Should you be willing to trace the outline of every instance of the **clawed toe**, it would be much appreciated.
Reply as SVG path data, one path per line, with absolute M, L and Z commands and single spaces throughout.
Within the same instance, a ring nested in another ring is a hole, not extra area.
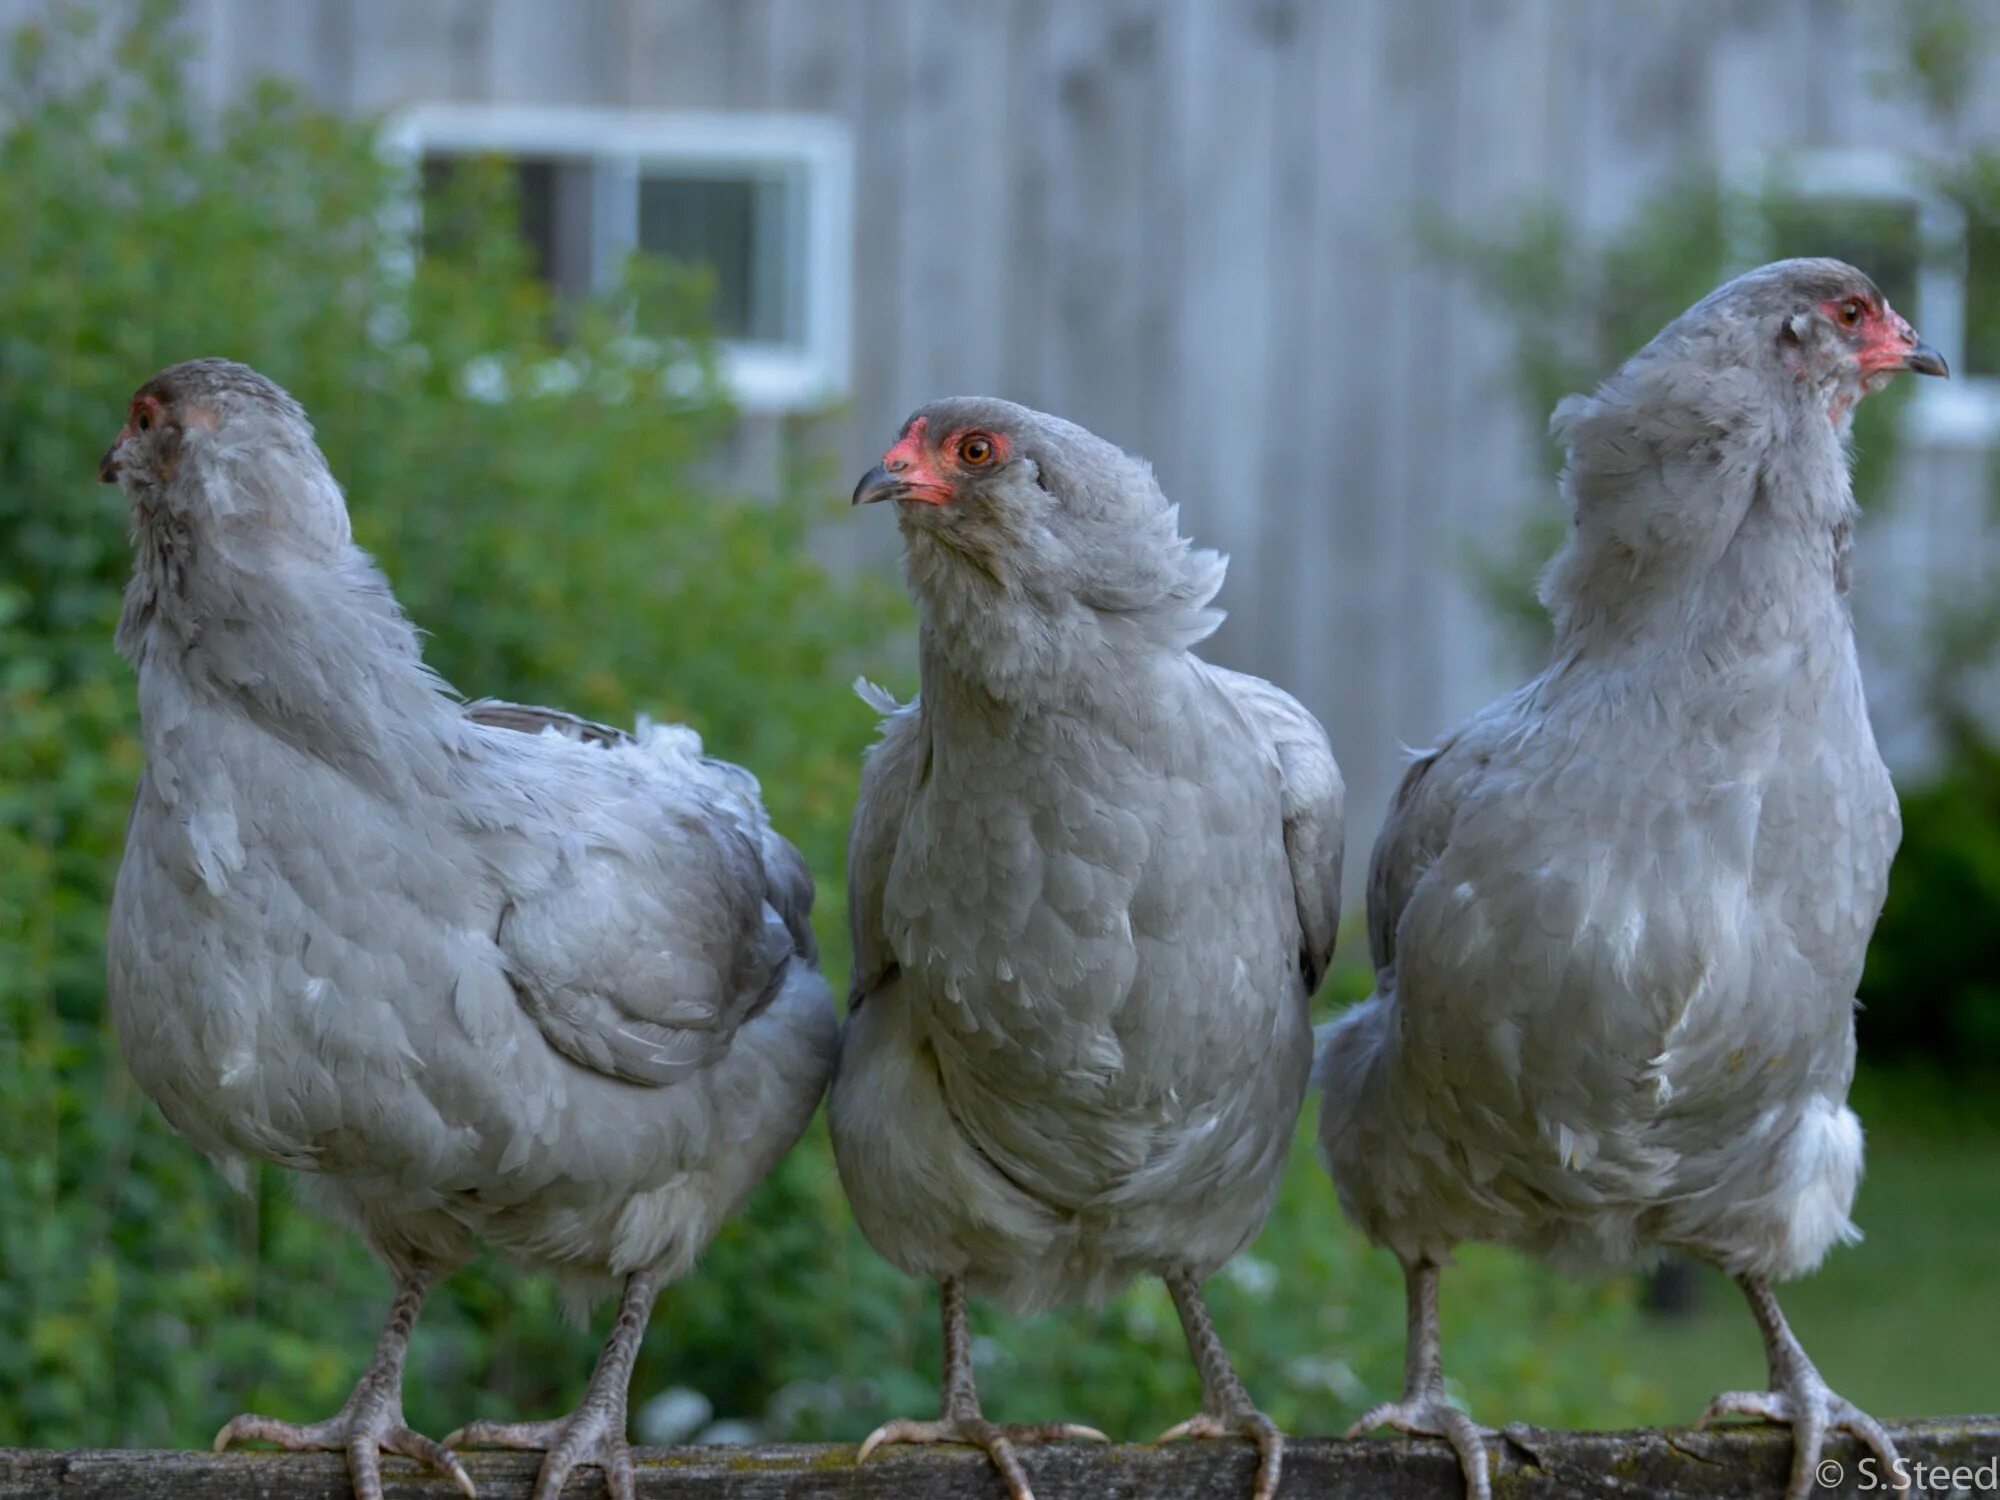
M 1281 1476 L 1285 1440 L 1282 1432 L 1271 1419 L 1252 1407 L 1242 1411 L 1220 1414 L 1203 1411 L 1167 1429 L 1155 1441 L 1162 1444 L 1179 1441 L 1246 1438 L 1256 1443 L 1259 1451 L 1259 1463 L 1252 1500 L 1274 1500 Z
M 962 1441 L 955 1434 L 946 1432 L 947 1424 L 899 1418 L 885 1422 L 869 1433 L 858 1447 L 856 1458 L 857 1464 L 865 1461 L 880 1446 L 899 1443 L 929 1443 L 945 1441 Z
M 340 1416 L 310 1424 L 295 1424 L 248 1412 L 234 1417 L 219 1431 L 211 1448 L 219 1454 L 238 1441 L 262 1441 L 290 1451 L 335 1451 L 345 1453 L 356 1500 L 384 1500 L 379 1458 L 384 1451 L 432 1467 L 449 1479 L 468 1500 L 476 1500 L 476 1488 L 459 1459 L 444 1445 L 403 1425 L 399 1419 L 385 1410 L 379 1413 Z
M 1026 1445 L 1066 1441 L 1085 1441 L 1108 1444 L 1111 1440 L 1108 1435 L 1095 1428 L 1080 1424 L 1053 1422 L 1037 1424 L 1004 1424 L 997 1428 L 1000 1435 L 1009 1442 Z
M 560 1439 L 563 1424 L 555 1421 L 525 1422 L 506 1422 L 479 1420 L 468 1423 L 447 1436 L 443 1441 L 446 1448 L 481 1447 L 533 1450 L 551 1449 Z
M 1715 1396 L 1694 1423 L 1695 1429 L 1703 1429 L 1718 1421 L 1734 1418 L 1744 1418 L 1774 1423 L 1790 1422 L 1789 1409 L 1782 1394 L 1772 1391 L 1729 1391 Z
M 1457 1454 L 1465 1482 L 1468 1500 L 1491 1500 L 1490 1466 L 1485 1443 L 1490 1434 L 1466 1414 L 1437 1395 L 1380 1404 L 1372 1408 L 1346 1430 L 1345 1437 L 1352 1439 L 1384 1426 L 1413 1435 L 1443 1438 Z
M 542 1451 L 546 1453 L 532 1492 L 532 1500 L 557 1500 L 574 1469 L 593 1465 L 601 1469 L 612 1500 L 636 1500 L 636 1478 L 622 1412 L 606 1415 L 586 1408 L 562 1420 L 530 1422 L 475 1421 L 462 1427 L 444 1439 L 448 1447 L 485 1446 Z
M 212 1444 L 212 1452 L 221 1453 L 240 1441 L 262 1441 L 290 1451 L 339 1450 L 345 1448 L 345 1435 L 336 1433 L 337 1422 L 332 1420 L 309 1424 L 297 1424 L 254 1413 L 244 1413 L 233 1417 L 219 1430 Z
M 476 1500 L 476 1489 L 469 1475 L 456 1455 L 443 1444 L 407 1427 L 397 1426 L 379 1438 L 380 1448 L 434 1468 L 448 1478 L 468 1500 Z
M 1713 1399 L 1695 1423 L 1700 1429 L 1718 1420 L 1737 1417 L 1793 1427 L 1794 1453 L 1786 1500 L 1806 1500 L 1817 1486 L 1817 1472 L 1826 1434 L 1831 1431 L 1847 1431 L 1860 1439 L 1874 1454 L 1890 1491 L 1908 1494 L 1910 1485 L 1893 1440 L 1881 1423 L 1834 1392 L 1815 1373 L 1803 1375 L 1785 1390 L 1723 1392 Z
M 896 1418 L 876 1428 L 860 1445 L 856 1462 L 864 1460 L 879 1446 L 901 1442 L 926 1444 L 943 1442 L 982 1447 L 994 1439 L 1023 1445 L 1072 1440 L 1110 1443 L 1109 1437 L 1097 1429 L 1080 1424 L 1056 1423 L 1002 1425 L 975 1419 L 926 1421 Z
M 1073 1440 L 1109 1442 L 1108 1436 L 1095 1428 L 1064 1422 L 1001 1425 L 970 1415 L 936 1420 L 894 1419 L 871 1431 L 857 1450 L 856 1463 L 864 1462 L 878 1447 L 896 1443 L 958 1443 L 984 1450 L 1008 1485 L 1010 1500 L 1035 1500 L 1014 1446 Z
M 1367 1410 L 1343 1432 L 1344 1439 L 1356 1439 L 1384 1427 L 1393 1427 L 1401 1431 L 1411 1431 L 1409 1409 L 1403 1403 L 1383 1402 Z M 1442 1435 L 1423 1430 L 1429 1435 Z

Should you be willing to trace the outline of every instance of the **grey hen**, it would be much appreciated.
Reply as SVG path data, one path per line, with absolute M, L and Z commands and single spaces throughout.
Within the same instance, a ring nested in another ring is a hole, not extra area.
M 1719 1396 L 1706 1415 L 1749 1414 L 1794 1425 L 1793 1499 L 1807 1495 L 1828 1427 L 1854 1431 L 1889 1465 L 1895 1450 L 1881 1426 L 1829 1390 L 1785 1324 L 1769 1284 L 1810 1270 L 1854 1229 L 1848 1217 L 1862 1165 L 1862 1130 L 1845 1102 L 1854 1064 L 1853 998 L 1899 834 L 1897 803 L 1869 726 L 1846 597 L 1853 508 L 1846 437 L 1855 402 L 1902 370 L 1945 372 L 1865 275 L 1834 260 L 1769 265 L 1725 285 L 1672 323 L 1595 393 L 1557 407 L 1575 529 L 1542 584 L 1557 640 L 1543 674 L 1474 717 L 1410 767 L 1376 846 L 1368 896 L 1377 993 L 1331 1026 L 1322 1048 L 1322 1146 L 1348 1215 L 1406 1266 L 1411 1324 L 1404 1394 L 1360 1421 L 1449 1437 L 1480 1500 L 1491 1486 L 1481 1432 L 1444 1400 L 1437 1336 L 1437 1271 L 1460 1240 L 1498 1240 L 1580 1268 L 1622 1267 L 1667 1247 L 1711 1261 L 1740 1281 L 1766 1340 L 1773 1390 Z
M 829 1115 L 841 1177 L 870 1243 L 906 1273 L 940 1282 L 946 1363 L 940 1421 L 888 1423 L 865 1442 L 960 1441 L 984 1447 L 1019 1500 L 1030 1494 L 1015 1442 L 1096 1433 L 1064 1424 L 1003 1429 L 980 1413 L 964 1318 L 968 1288 L 1020 1310 L 1105 1297 L 1139 1274 L 1166 1279 L 1202 1380 L 1203 1410 L 1168 1436 L 1250 1436 L 1260 1445 L 1258 1497 L 1276 1493 L 1283 1439 L 1247 1396 L 1210 1324 L 1198 1283 L 1251 1240 L 1273 1203 L 1311 1067 L 1308 1001 L 1332 953 L 1338 910 L 1342 783 L 1320 726 L 1269 683 L 1206 665 L 1189 649 L 1215 629 L 1222 559 L 1190 548 L 1147 466 L 1072 424 L 997 400 L 948 400 L 921 410 L 854 498 L 897 502 L 908 579 L 922 611 L 920 700 L 889 712 L 865 773 L 848 849 L 855 983 Z
M 578 1463 L 600 1463 L 616 1497 L 634 1493 L 624 1422 L 631 1365 L 659 1287 L 688 1269 L 727 1215 L 802 1132 L 831 1070 L 838 1029 L 806 925 L 813 887 L 797 854 L 771 830 L 749 774 L 703 757 L 691 731 L 656 727 L 631 737 L 542 709 L 460 704 L 422 662 L 416 636 L 375 567 L 352 542 L 344 504 L 298 404 L 252 369 L 207 359 L 172 367 L 141 388 L 100 472 L 130 496 L 137 561 L 117 639 L 136 669 L 146 757 L 110 919 L 111 1014 L 131 1070 L 171 1123 L 231 1171 L 255 1157 L 297 1170 L 328 1210 L 355 1226 L 396 1275 L 399 1293 L 371 1366 L 340 1413 L 310 1426 L 239 1416 L 218 1436 L 345 1450 L 357 1493 L 378 1500 L 382 1450 L 426 1460 L 472 1491 L 456 1456 L 403 1424 L 401 1378 L 409 1333 L 429 1288 L 484 1241 L 584 1292 L 626 1279 L 618 1322 L 579 1410 L 561 1423 L 473 1425 L 457 1439 L 549 1448 L 535 1493 L 549 1500 Z

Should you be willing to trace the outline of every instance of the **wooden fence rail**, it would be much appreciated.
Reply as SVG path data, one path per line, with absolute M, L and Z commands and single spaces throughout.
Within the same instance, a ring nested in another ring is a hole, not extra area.
M 1578 1434 L 1516 1427 L 1493 1440 L 1495 1500 L 1765 1500 L 1782 1494 L 1791 1449 L 1788 1433 L 1764 1427 Z M 644 1500 L 998 1500 L 1003 1491 L 983 1456 L 955 1448 L 893 1450 L 857 1468 L 847 1446 L 648 1449 L 639 1453 L 638 1490 Z M 352 1500 L 342 1462 L 333 1454 L 0 1450 L 0 1500 Z M 1161 1448 L 1068 1446 L 1035 1449 L 1025 1456 L 1040 1500 L 1241 1500 L 1249 1495 L 1253 1459 L 1248 1444 L 1198 1443 Z M 1300 1437 L 1289 1444 L 1281 1500 L 1457 1500 L 1462 1492 L 1455 1462 L 1443 1444 L 1386 1439 L 1355 1442 Z M 2000 1416 L 1925 1421 L 1898 1426 L 1895 1439 L 1930 1496 L 2000 1497 Z M 476 1452 L 466 1462 L 483 1500 L 525 1500 L 536 1468 L 534 1455 Z M 1820 1494 L 1855 1497 L 1889 1493 L 1886 1476 L 1865 1469 L 1859 1445 L 1843 1437 L 1829 1442 L 1824 1461 L 1842 1474 Z M 389 1500 L 449 1500 L 457 1491 L 399 1459 L 384 1465 Z M 572 1480 L 567 1496 L 602 1494 L 595 1470 Z

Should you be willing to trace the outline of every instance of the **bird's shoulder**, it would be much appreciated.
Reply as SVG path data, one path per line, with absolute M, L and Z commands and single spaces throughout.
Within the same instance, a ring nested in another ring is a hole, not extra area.
M 1483 709 L 1429 747 L 1413 752 L 1397 787 L 1371 853 L 1366 894 L 1371 961 L 1379 974 L 1395 968 L 1396 930 L 1413 893 L 1453 842 L 1455 824 L 1467 802 L 1492 793 L 1505 798 L 1508 787 L 1519 779 L 1522 747 L 1534 738 L 1536 683 L 1530 683 Z
M 1326 733 L 1316 717 L 1292 696 L 1262 678 L 1210 666 L 1206 671 L 1253 731 L 1266 744 L 1279 772 L 1283 834 L 1301 932 L 1300 968 L 1309 991 L 1316 989 L 1333 957 L 1339 927 L 1345 842 L 1345 784 Z
M 1340 816 L 1346 788 L 1326 732 L 1316 716 L 1293 696 L 1265 679 L 1203 662 L 1204 674 L 1272 753 L 1282 775 L 1287 809 L 1330 808 L 1334 817 Z
M 697 735 L 672 726 L 648 726 L 631 735 L 551 710 L 482 705 L 476 722 L 495 736 L 483 745 L 488 805 L 505 811 L 471 813 L 498 890 L 494 936 L 516 997 L 555 1049 L 593 1070 L 633 1083 L 670 1084 L 710 1061 L 775 991 L 792 956 L 810 952 L 811 879 L 795 851 L 769 829 L 750 773 L 703 756 Z
M 850 1003 L 855 1004 L 893 978 L 896 966 L 883 921 L 883 899 L 897 843 L 928 764 L 919 697 L 900 703 L 882 689 L 862 679 L 855 684 L 862 699 L 882 714 L 879 737 L 866 753 L 847 849 L 847 876 L 853 961 Z
M 850 840 L 850 858 L 858 850 L 870 850 L 886 837 L 893 839 L 927 770 L 928 760 L 920 697 L 899 704 L 877 687 L 860 682 L 865 701 L 883 710 L 877 741 L 865 752 Z

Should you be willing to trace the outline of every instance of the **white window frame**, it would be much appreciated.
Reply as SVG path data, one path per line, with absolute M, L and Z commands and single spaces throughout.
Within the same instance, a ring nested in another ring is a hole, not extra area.
M 1959 206 L 1930 183 L 1919 159 L 1889 150 L 1818 148 L 1758 153 L 1740 160 L 1726 173 L 1724 185 L 1746 196 L 1777 186 L 1800 197 L 1873 201 L 1913 206 L 1921 242 L 1916 307 L 1901 309 L 1923 337 L 1944 355 L 1954 374 L 1948 381 L 1922 380 L 1906 411 L 1908 436 L 1916 442 L 1935 447 L 2000 447 L 2000 375 L 1971 376 L 1965 367 L 1967 248 L 1965 215 Z M 1763 259 L 1753 226 L 1738 222 L 1730 231 L 1732 258 L 1748 265 Z
M 594 284 L 605 285 L 637 243 L 639 178 L 651 166 L 701 170 L 777 166 L 801 171 L 805 187 L 799 246 L 804 338 L 794 346 L 724 340 L 720 350 L 721 374 L 735 402 L 748 411 L 792 411 L 823 407 L 848 393 L 851 367 L 853 259 L 853 152 L 845 124 L 829 117 L 765 113 L 652 113 L 598 108 L 424 103 L 398 112 L 384 126 L 384 149 L 416 165 L 427 153 L 512 155 L 571 159 L 590 163 L 590 272 Z

